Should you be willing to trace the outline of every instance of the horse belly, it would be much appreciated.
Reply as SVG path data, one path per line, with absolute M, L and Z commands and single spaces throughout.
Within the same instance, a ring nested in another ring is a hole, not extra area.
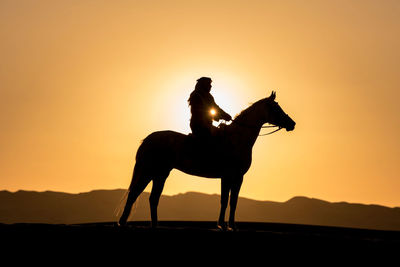
M 211 160 L 200 160 L 202 161 L 197 160 L 183 159 L 175 164 L 174 168 L 179 170 L 187 174 L 204 177 L 209 178 L 219 178 L 223 175 L 223 171 L 220 165 L 219 167 L 216 162 L 212 162 Z

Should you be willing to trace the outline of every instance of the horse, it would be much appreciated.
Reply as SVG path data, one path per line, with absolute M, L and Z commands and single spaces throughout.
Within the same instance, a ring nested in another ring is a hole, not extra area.
M 265 123 L 273 124 L 279 130 L 283 128 L 287 131 L 293 131 L 296 123 L 286 114 L 275 100 L 276 92 L 272 91 L 271 95 L 254 103 L 235 117 L 230 126 L 225 126 L 221 134 L 213 140 L 200 140 L 193 136 L 171 131 L 161 131 L 153 132 L 144 139 L 137 152 L 131 183 L 128 190 L 126 203 L 118 224 L 120 226 L 125 226 L 131 211 L 132 206 L 151 180 L 153 182 L 151 193 L 149 198 L 152 227 L 156 227 L 158 222 L 157 211 L 159 200 L 163 190 L 164 184 L 171 170 L 175 168 L 187 174 L 210 178 L 221 178 L 220 212 L 217 227 L 222 230 L 235 230 L 235 214 L 238 198 L 244 175 L 251 166 L 252 158 L 252 148 Z M 230 210 L 228 226 L 225 222 L 225 213 L 229 197 Z

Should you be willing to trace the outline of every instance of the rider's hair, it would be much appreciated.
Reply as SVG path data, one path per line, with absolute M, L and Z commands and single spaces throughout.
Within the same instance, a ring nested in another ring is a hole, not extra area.
M 201 89 L 201 88 L 205 86 L 203 85 L 207 85 L 211 84 L 212 81 L 211 78 L 207 77 L 202 77 L 198 79 L 196 84 L 195 89 Z

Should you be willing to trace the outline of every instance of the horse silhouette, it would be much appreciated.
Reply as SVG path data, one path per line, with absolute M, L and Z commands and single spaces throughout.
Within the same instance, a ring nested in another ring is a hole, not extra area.
M 149 199 L 151 215 L 152 227 L 157 227 L 157 208 L 164 184 L 171 170 L 175 168 L 188 174 L 211 178 L 221 178 L 221 207 L 217 227 L 223 230 L 235 230 L 235 212 L 239 193 L 244 175 L 251 166 L 252 156 L 252 148 L 264 124 L 269 123 L 274 125 L 280 129 L 284 128 L 288 131 L 294 130 L 295 122 L 286 114 L 275 100 L 276 93 L 272 92 L 270 96 L 256 102 L 239 114 L 229 126 L 225 126 L 221 134 L 216 138 L 220 141 L 202 140 L 193 136 L 171 131 L 160 131 L 152 133 L 144 139 L 137 152 L 132 180 L 128 190 L 128 195 L 124 210 L 119 220 L 120 227 L 126 225 L 132 206 L 138 197 L 143 191 L 150 181 L 154 181 Z M 230 195 L 230 212 L 228 226 L 225 222 L 225 213 Z

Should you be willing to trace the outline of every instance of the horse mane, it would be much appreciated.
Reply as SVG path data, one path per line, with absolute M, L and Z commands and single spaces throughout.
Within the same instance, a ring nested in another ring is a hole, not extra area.
M 238 114 L 234 117 L 234 123 L 235 121 L 237 122 L 243 120 L 243 119 L 248 117 L 248 113 L 252 112 L 260 102 L 264 101 L 266 99 L 262 99 L 250 104 L 250 106 L 244 109 Z

